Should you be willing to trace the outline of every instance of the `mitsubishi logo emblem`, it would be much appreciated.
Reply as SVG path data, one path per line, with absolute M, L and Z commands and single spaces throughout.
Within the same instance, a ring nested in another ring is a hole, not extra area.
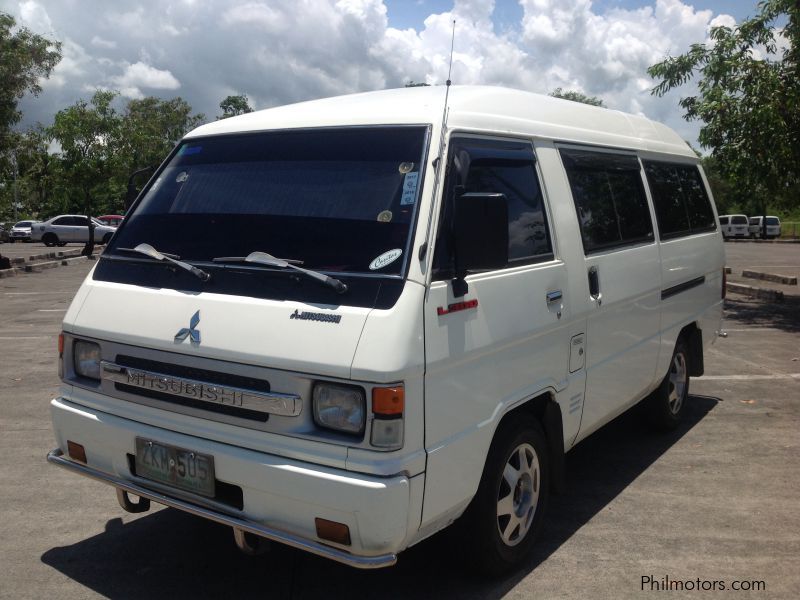
M 179 343 L 184 341 L 189 336 L 192 344 L 200 344 L 201 340 L 200 331 L 196 328 L 200 321 L 200 313 L 199 310 L 191 317 L 189 328 L 183 328 L 179 330 L 174 339 Z

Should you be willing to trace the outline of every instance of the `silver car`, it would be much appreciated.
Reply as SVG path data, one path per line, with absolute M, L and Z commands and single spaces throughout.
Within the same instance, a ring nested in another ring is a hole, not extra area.
M 9 233 L 10 240 L 11 242 L 20 241 L 32 241 L 32 226 L 38 222 L 31 220 L 24 220 L 16 223 L 11 229 Z
M 44 222 L 35 224 L 32 231 L 34 241 L 42 241 L 47 247 L 58 246 L 63 246 L 69 243 L 85 243 L 89 241 L 89 221 L 85 215 L 61 215 Z M 107 244 L 116 230 L 116 227 L 107 226 L 93 218 L 95 241 L 100 244 Z

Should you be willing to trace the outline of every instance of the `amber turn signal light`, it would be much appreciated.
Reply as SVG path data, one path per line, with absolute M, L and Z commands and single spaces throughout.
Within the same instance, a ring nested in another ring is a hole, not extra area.
M 64 347 L 64 336 L 63 332 L 59 334 L 58 339 L 58 349 L 59 357 L 63 357 Z
M 404 410 L 404 386 L 395 386 L 397 387 L 374 388 L 372 392 L 372 409 L 374 414 L 386 416 L 398 416 L 403 414 Z
M 345 524 L 335 522 L 320 518 L 315 518 L 316 531 L 318 538 L 323 539 L 347 546 L 351 545 L 351 540 L 349 531 L 349 527 Z

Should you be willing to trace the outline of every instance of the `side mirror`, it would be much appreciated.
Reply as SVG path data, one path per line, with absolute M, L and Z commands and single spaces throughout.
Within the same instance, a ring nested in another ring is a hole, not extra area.
M 466 193 L 456 197 L 453 221 L 453 230 L 455 265 L 455 277 L 452 282 L 455 297 L 461 297 L 469 291 L 464 278 L 468 272 L 474 270 L 495 269 L 505 267 L 508 261 L 508 203 L 504 194 L 494 193 Z

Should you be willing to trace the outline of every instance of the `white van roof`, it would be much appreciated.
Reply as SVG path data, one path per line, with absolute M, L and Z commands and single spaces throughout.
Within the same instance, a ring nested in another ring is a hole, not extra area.
M 577 143 L 587 143 L 696 157 L 686 142 L 670 128 L 641 116 L 523 91 L 489 86 L 452 86 L 449 97 L 448 127 L 452 130 L 464 130 L 513 133 Z M 206 124 L 187 134 L 187 138 L 212 135 L 267 130 L 335 126 L 356 126 L 386 124 L 440 124 L 446 87 L 442 86 L 392 89 L 348 95 L 304 102 L 263 110 Z

